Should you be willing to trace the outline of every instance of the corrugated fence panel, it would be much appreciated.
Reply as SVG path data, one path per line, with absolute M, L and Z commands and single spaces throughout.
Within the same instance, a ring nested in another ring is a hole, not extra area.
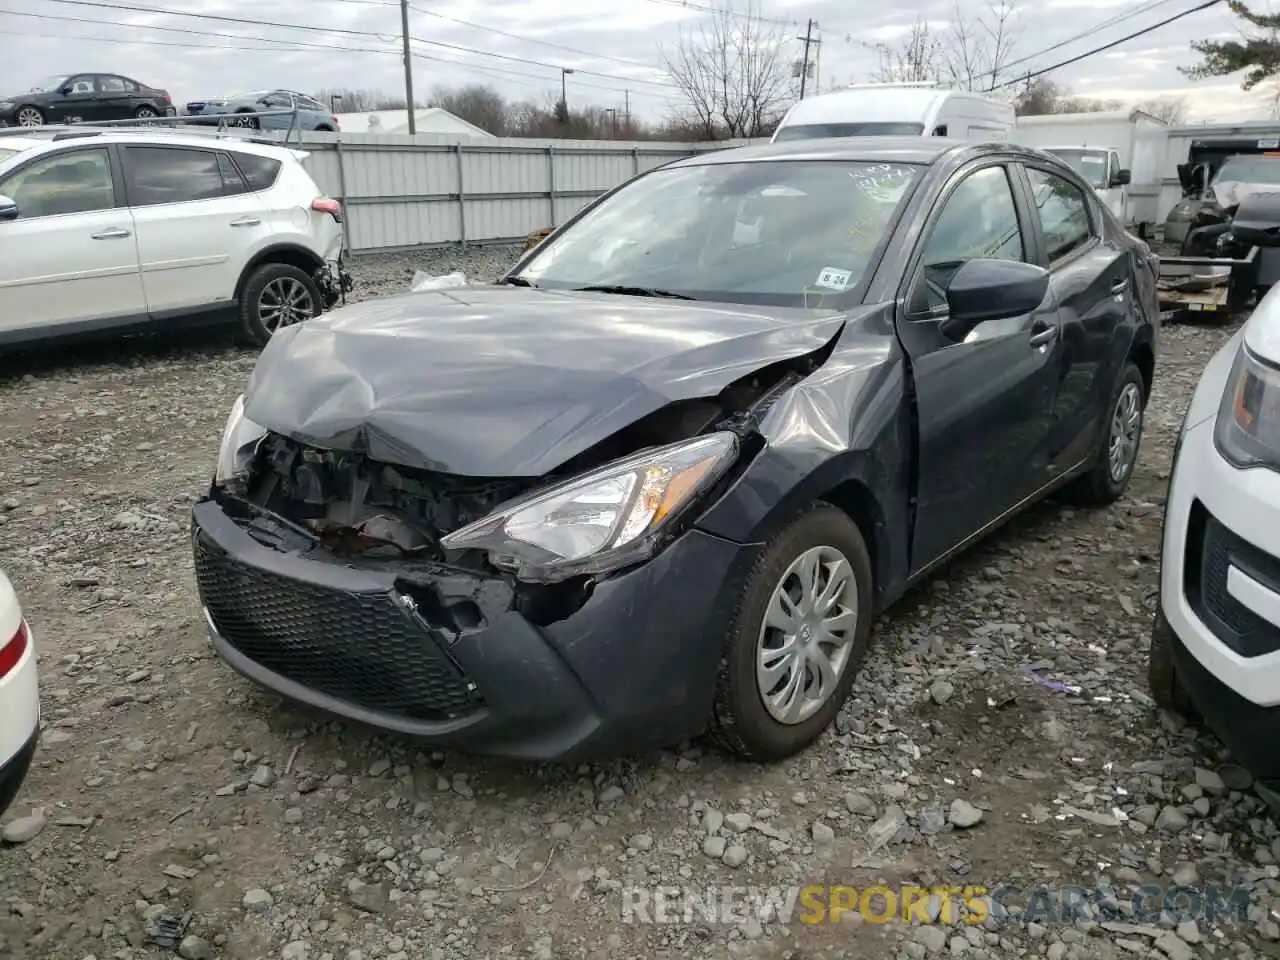
M 302 139 L 309 155 L 304 164 L 323 192 L 344 201 L 348 249 L 357 252 L 418 246 L 519 240 L 534 230 L 561 224 L 594 198 L 640 173 L 692 154 L 741 145 L 566 140 L 468 139 L 424 135 L 346 134 Z

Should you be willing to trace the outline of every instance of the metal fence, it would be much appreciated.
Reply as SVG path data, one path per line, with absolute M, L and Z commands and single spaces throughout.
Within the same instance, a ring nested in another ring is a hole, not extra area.
M 304 164 L 325 193 L 343 202 L 350 253 L 388 251 L 413 247 L 514 242 L 534 231 L 560 224 L 591 200 L 640 172 L 695 153 L 741 145 L 737 142 L 706 144 L 595 141 L 491 139 L 459 140 L 455 138 L 380 134 L 314 134 L 302 135 L 302 148 L 310 153 Z

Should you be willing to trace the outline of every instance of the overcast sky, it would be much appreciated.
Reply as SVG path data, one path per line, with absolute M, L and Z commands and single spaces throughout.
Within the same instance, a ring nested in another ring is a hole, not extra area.
M 177 102 L 236 91 L 281 86 L 305 91 L 342 87 L 403 92 L 399 0 L 275 0 L 271 5 L 238 0 L 3 0 L 0 11 L 0 92 L 24 90 L 56 71 L 114 71 L 169 90 Z M 660 47 L 675 45 L 682 29 L 706 19 L 710 0 L 636 0 L 413 0 L 409 30 L 414 37 L 414 83 L 420 99 L 435 86 L 488 83 L 510 97 L 542 99 L 558 95 L 562 66 L 576 70 L 567 80 L 570 107 L 583 103 L 622 107 L 628 90 L 633 115 L 658 120 L 680 102 L 662 69 Z M 1249 119 L 1269 116 L 1269 99 L 1240 93 L 1238 77 L 1192 83 L 1176 69 L 1196 62 L 1188 42 L 1203 36 L 1239 37 L 1238 22 L 1222 3 L 1053 73 L 1054 80 L 1080 95 L 1133 100 L 1166 94 L 1187 95 L 1192 119 Z M 900 42 L 918 15 L 942 31 L 955 16 L 954 0 L 922 0 L 909 10 L 866 14 L 867 6 L 840 0 L 759 0 L 761 11 L 790 37 L 801 35 L 809 17 L 819 22 L 821 88 L 870 79 L 879 61 L 874 44 Z M 1023 0 L 1014 55 L 1020 72 L 1040 70 L 1194 7 L 1203 0 Z M 967 20 L 987 9 L 983 0 L 959 0 Z M 271 27 L 201 18 L 191 14 L 287 24 Z M 122 5 L 182 12 L 165 15 L 110 9 Z M 787 55 L 799 57 L 802 43 L 791 39 Z

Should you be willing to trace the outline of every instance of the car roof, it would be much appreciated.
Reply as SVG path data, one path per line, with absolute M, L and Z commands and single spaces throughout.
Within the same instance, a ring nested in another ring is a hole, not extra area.
M 243 136 L 212 133 L 188 133 L 159 131 L 154 129 L 94 127 L 89 126 L 63 127 L 46 126 L 40 129 L 45 136 L 17 137 L 0 136 L 0 147 L 14 140 L 24 144 L 23 152 L 7 159 L 12 160 L 19 156 L 27 157 L 40 153 L 54 152 L 83 144 L 96 143 L 137 144 L 151 146 L 176 146 L 229 149 L 280 159 L 293 158 L 298 159 L 306 153 L 282 144 L 269 143 Z
M 1040 151 L 1016 145 L 1000 143 L 984 144 L 942 137 L 906 136 L 897 137 L 876 136 L 872 137 L 824 138 L 785 141 L 718 150 L 675 161 L 669 167 L 776 160 L 801 161 L 848 161 L 932 165 L 945 156 L 959 160 L 996 152 L 1007 155 L 1044 158 Z

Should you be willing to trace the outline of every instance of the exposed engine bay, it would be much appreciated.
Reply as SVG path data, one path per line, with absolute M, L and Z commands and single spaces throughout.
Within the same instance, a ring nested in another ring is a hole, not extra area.
M 526 478 L 479 478 L 458 476 L 375 461 L 363 453 L 310 446 L 271 431 L 260 442 L 238 495 L 317 536 L 336 556 L 389 560 L 444 560 L 440 538 L 481 519 L 508 500 L 645 449 L 695 437 L 712 430 L 733 430 L 744 442 L 744 452 L 752 453 L 764 444 L 754 429 L 775 400 L 823 364 L 836 343 L 836 337 L 822 349 L 799 358 L 775 363 L 729 385 L 715 397 L 672 402 L 561 465 L 550 475 Z

